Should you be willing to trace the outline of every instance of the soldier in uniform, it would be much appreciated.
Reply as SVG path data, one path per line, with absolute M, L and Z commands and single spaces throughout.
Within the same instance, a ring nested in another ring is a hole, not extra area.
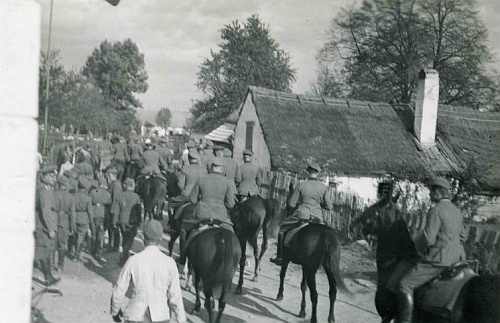
M 204 150 L 202 145 L 200 145 L 197 147 L 197 151 L 199 156 L 199 163 L 203 168 L 207 169 L 207 173 L 210 169 L 208 166 L 208 162 L 209 164 L 208 158 L 205 154 L 205 150 Z
M 259 193 L 259 188 L 261 184 L 261 171 L 259 167 L 253 164 L 252 165 L 253 152 L 248 149 L 244 149 L 243 154 L 244 164 L 240 165 L 237 169 L 235 180 L 237 187 L 237 196 L 239 201 L 241 201 L 246 197 L 260 194 Z
M 107 183 L 106 179 L 102 176 L 98 178 L 99 187 L 94 189 L 90 191 L 90 195 L 94 209 L 94 214 L 92 232 L 93 241 L 92 246 L 92 251 L 93 255 L 96 260 L 101 260 L 102 251 L 104 244 L 105 220 L 109 215 L 112 199 L 111 195 L 107 189 Z
M 118 142 L 114 145 L 114 154 L 113 161 L 125 167 L 126 163 L 130 161 L 130 157 L 128 153 L 128 148 L 126 144 L 124 137 L 120 137 Z
M 202 176 L 206 175 L 207 173 L 206 169 L 199 165 L 199 156 L 196 150 L 192 150 L 189 154 L 189 164 L 184 165 L 178 177 L 178 186 L 181 191 L 181 194 L 177 196 L 170 199 L 171 207 L 175 208 L 180 206 L 188 202 L 190 194 L 194 186 Z
M 75 197 L 76 219 L 75 218 L 77 239 L 76 246 L 76 253 L 74 259 L 75 262 L 81 262 L 81 251 L 83 243 L 86 237 L 91 226 L 93 226 L 94 210 L 91 199 L 89 195 L 89 188 L 90 190 L 89 182 L 84 178 L 79 178 L 79 190 L 75 193 Z M 90 252 L 91 246 L 87 243 L 87 246 Z
M 118 203 L 114 204 L 112 209 L 113 219 L 113 224 L 119 227 L 123 239 L 122 243 L 123 253 L 120 260 L 121 267 L 127 260 L 129 256 L 129 251 L 131 247 L 135 236 L 137 232 L 137 229 L 141 222 L 142 207 L 139 195 L 134 192 L 135 186 L 135 181 L 129 178 L 124 181 L 125 191 L 118 197 Z
M 59 189 L 55 191 L 56 208 L 58 212 L 58 226 L 57 235 L 58 257 L 58 265 L 55 270 L 64 270 L 64 262 L 68 249 L 68 244 L 69 236 L 73 234 L 76 230 L 76 226 L 75 222 L 76 216 L 76 199 L 73 194 L 69 193 L 70 185 L 68 180 L 65 176 L 58 178 L 58 183 Z
M 189 164 L 189 154 L 190 152 L 195 151 L 197 152 L 196 144 L 193 139 L 192 141 L 191 139 L 186 142 L 185 144 L 185 148 L 183 151 L 179 160 L 178 169 L 181 170 L 182 170 L 184 166 Z
M 108 182 L 108 190 L 111 195 L 112 202 L 111 203 L 111 210 L 118 203 L 118 199 L 122 192 L 123 188 L 121 181 L 117 177 L 119 172 L 114 168 L 109 168 L 106 173 Z M 105 227 L 108 231 L 109 241 L 109 251 L 118 251 L 120 243 L 120 232 L 118 228 L 113 224 L 113 217 L 110 212 L 105 215 Z
M 65 177 L 67 177 L 69 188 L 69 192 L 73 194 L 78 190 L 78 175 L 79 175 L 77 171 L 73 169 L 72 169 L 70 170 L 69 170 L 64 173 Z
M 408 323 L 412 322 L 413 310 L 414 303 L 413 299 L 414 290 L 438 275 L 447 267 L 454 263 L 464 259 L 465 255 L 462 243 L 466 238 L 466 233 L 463 224 L 463 216 L 460 210 L 451 202 L 449 193 L 450 185 L 447 179 L 440 177 L 435 177 L 430 180 L 430 199 L 435 205 L 428 211 L 426 224 L 424 229 L 415 240 L 415 246 L 421 257 L 417 264 L 406 273 L 399 283 L 399 316 L 397 322 L 404 323 Z
M 131 140 L 128 146 L 128 150 L 130 159 L 129 164 L 135 164 L 140 170 L 143 166 L 143 147 L 138 143 L 139 139 L 137 138 L 133 138 L 135 139 Z M 126 177 L 128 177 L 132 178 L 131 174 L 130 173 L 130 167 L 127 168 L 128 174 L 127 172 Z
M 307 180 L 298 184 L 288 202 L 288 206 L 292 208 L 298 207 L 297 208 L 292 216 L 281 225 L 277 244 L 277 255 L 269 261 L 281 266 L 282 260 L 281 256 L 283 244 L 284 234 L 290 229 L 296 226 L 302 221 L 312 221 L 318 223 L 323 223 L 323 215 L 322 208 L 330 211 L 333 207 L 327 186 L 318 180 L 318 175 L 321 170 L 318 164 L 309 161 L 307 171 L 309 176 Z
M 236 162 L 232 157 L 232 152 L 228 148 L 224 148 L 223 153 L 225 161 L 225 165 L 224 167 L 225 171 L 225 175 L 232 185 L 232 188 L 234 196 L 236 195 L 236 188 L 235 179 L 237 171 L 238 166 Z
M 207 170 L 210 171 L 212 166 L 212 161 L 214 157 L 213 148 L 213 143 L 211 140 L 207 139 L 205 144 L 204 153 L 207 158 Z
M 160 140 L 160 145 L 157 149 L 162 159 L 166 162 L 167 166 L 168 167 L 164 170 L 169 172 L 172 171 L 173 157 L 171 151 L 167 146 L 168 141 L 167 139 L 162 137 Z
M 221 222 L 223 227 L 233 231 L 232 223 L 229 217 L 227 209 L 234 207 L 235 203 L 233 188 L 229 180 L 224 175 L 225 158 L 221 157 L 214 157 L 212 165 L 212 169 L 210 173 L 202 177 L 195 185 L 189 196 L 190 203 L 196 203 L 193 219 L 185 220 L 183 222 L 180 238 L 181 248 L 181 254 L 180 263 L 185 264 L 185 254 L 184 245 L 185 239 L 190 230 L 197 226 L 200 221 L 206 219 L 215 219 Z
M 66 171 L 68 171 L 74 168 L 74 166 L 71 162 L 71 155 L 69 154 L 65 154 L 64 157 L 65 157 L 65 161 L 60 167 L 58 178 L 60 178 L 64 176 Z
M 160 177 L 164 178 L 160 170 L 160 165 L 164 170 L 168 170 L 168 165 L 166 161 L 162 158 L 158 151 L 154 150 L 153 144 L 152 144 L 151 140 L 147 139 L 146 142 L 146 150 L 143 154 L 143 158 L 144 166 L 140 172 L 140 173 L 144 175 L 152 173 Z
M 58 219 L 56 211 L 56 204 L 53 189 L 57 176 L 57 166 L 48 166 L 39 170 L 39 184 L 36 191 L 36 203 L 35 208 L 36 212 L 35 239 L 35 256 L 34 260 L 38 262 L 45 279 L 45 285 L 50 286 L 60 281 L 60 278 L 54 278 L 51 271 L 50 264 L 50 260 L 57 245 L 57 224 Z

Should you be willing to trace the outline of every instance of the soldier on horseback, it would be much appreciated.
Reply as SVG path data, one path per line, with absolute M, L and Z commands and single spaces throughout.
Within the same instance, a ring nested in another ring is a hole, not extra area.
M 277 256 L 269 260 L 280 266 L 282 262 L 282 253 L 284 236 L 287 231 L 305 221 L 311 221 L 317 223 L 322 223 L 323 219 L 322 208 L 330 211 L 333 207 L 332 202 L 328 191 L 328 187 L 318 180 L 318 175 L 321 169 L 317 163 L 309 162 L 307 168 L 308 176 L 307 180 L 298 184 L 288 202 L 288 206 L 292 208 L 298 207 L 292 216 L 281 225 L 277 244 Z
M 146 145 L 146 150 L 143 154 L 143 159 L 144 165 L 139 174 L 146 175 L 151 173 L 164 179 L 164 177 L 160 170 L 160 165 L 164 170 L 168 169 L 168 165 L 166 161 L 162 158 L 158 151 L 154 150 L 153 144 L 149 138 L 145 141 Z
M 135 178 L 136 175 L 137 177 L 137 172 L 142 168 L 143 156 L 143 148 L 139 143 L 139 138 L 135 138 L 130 141 L 130 142 L 128 146 L 128 150 L 130 158 L 130 160 L 127 164 L 126 173 L 126 177 L 131 178 Z M 137 169 L 134 173 L 133 168 Z
M 261 182 L 261 172 L 260 168 L 252 163 L 253 153 L 250 149 L 244 149 L 243 154 L 244 163 L 237 168 L 235 180 L 237 187 L 237 197 L 240 202 L 245 198 L 249 196 L 258 195 Z
M 212 164 L 212 170 L 209 174 L 204 176 L 197 181 L 189 196 L 190 203 L 196 203 L 196 205 L 192 219 L 184 220 L 181 233 L 181 254 L 180 263 L 184 265 L 185 259 L 185 248 L 184 244 L 187 233 L 198 226 L 201 221 L 205 219 L 214 219 L 218 221 L 222 227 L 233 230 L 231 221 L 229 217 L 227 209 L 234 207 L 235 204 L 233 188 L 227 178 L 223 176 L 225 159 L 220 157 L 214 157 Z
M 463 217 L 461 212 L 450 200 L 449 190 L 451 185 L 447 179 L 440 177 L 431 178 L 430 185 L 430 199 L 435 205 L 428 211 L 426 225 L 423 231 L 415 240 L 415 245 L 421 256 L 420 260 L 405 275 L 401 280 L 399 284 L 399 316 L 397 322 L 404 323 L 412 323 L 414 303 L 414 292 L 416 288 L 424 284 L 437 276 L 447 267 L 465 258 L 465 255 L 462 244 L 466 237 L 463 222 Z

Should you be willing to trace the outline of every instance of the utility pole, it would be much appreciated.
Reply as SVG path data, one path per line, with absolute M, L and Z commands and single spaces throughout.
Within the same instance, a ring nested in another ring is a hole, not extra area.
M 46 57 L 46 64 L 47 68 L 46 75 L 46 101 L 44 119 L 44 127 L 43 148 L 43 152 L 47 154 L 48 137 L 47 139 L 49 126 L 48 123 L 49 101 L 50 75 L 51 61 L 50 55 L 51 45 L 52 20 L 53 10 L 53 0 L 51 0 L 50 9 L 49 24 L 48 43 Z

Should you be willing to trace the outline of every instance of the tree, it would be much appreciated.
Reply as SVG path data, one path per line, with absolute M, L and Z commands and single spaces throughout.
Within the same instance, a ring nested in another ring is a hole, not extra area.
M 488 74 L 485 66 L 491 54 L 486 46 L 487 32 L 474 7 L 474 0 L 364 0 L 360 8 L 350 7 L 342 11 L 333 21 L 328 40 L 320 51 L 317 58 L 321 68 L 329 71 L 334 83 L 342 84 L 345 88 L 344 94 L 362 100 L 409 103 L 414 99 L 419 70 L 424 66 L 436 69 L 440 75 L 440 101 L 445 104 L 463 105 L 477 108 L 484 107 L 491 109 L 498 107 L 498 82 L 494 75 Z M 329 83 L 321 79 L 321 73 L 316 86 L 319 92 L 328 92 Z
M 49 96 L 49 112 L 48 117 L 49 124 L 58 127 L 61 125 L 61 116 L 63 115 L 64 105 L 61 100 L 62 95 L 67 92 L 65 87 L 66 71 L 60 62 L 61 58 L 60 52 L 58 49 L 50 50 L 49 56 L 46 52 L 41 51 L 39 70 L 39 122 L 43 122 L 45 118 L 43 118 L 47 104 L 46 88 L 47 84 L 47 68 L 49 60 L 50 62 L 50 72 L 49 79 L 50 77 Z
M 269 28 L 263 24 L 257 16 L 253 15 L 242 25 L 237 21 L 232 22 L 221 30 L 222 43 L 217 46 L 221 47 L 219 52 L 211 51 L 211 57 L 204 60 L 198 73 L 197 87 L 203 91 L 205 97 L 201 100 L 195 101 L 190 110 L 193 116 L 191 124 L 194 129 L 200 131 L 210 130 L 219 125 L 222 120 L 239 107 L 243 100 L 249 85 L 259 86 L 281 91 L 290 91 L 290 85 L 295 79 L 296 72 L 291 66 L 289 54 L 280 49 L 275 40 L 271 38 Z
M 124 110 L 142 107 L 142 103 L 134 96 L 138 93 L 143 93 L 147 91 L 148 87 L 147 81 L 148 77 L 145 67 L 144 54 L 140 53 L 138 47 L 130 38 L 122 42 L 111 43 L 106 40 L 100 44 L 99 48 L 94 49 L 93 53 L 87 60 L 83 69 L 83 74 L 89 78 L 95 86 L 101 90 L 104 96 L 114 104 L 116 109 Z
M 164 129 L 166 135 L 167 127 L 170 126 L 172 117 L 171 111 L 167 108 L 162 108 L 157 114 L 155 119 L 156 123 Z

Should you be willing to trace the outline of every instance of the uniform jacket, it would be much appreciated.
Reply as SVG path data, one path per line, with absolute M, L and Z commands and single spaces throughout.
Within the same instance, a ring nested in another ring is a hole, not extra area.
M 104 218 L 109 211 L 111 205 L 112 199 L 111 194 L 104 188 L 100 187 L 90 191 L 89 195 L 90 195 L 94 209 L 94 216 L 97 218 Z
M 143 158 L 144 166 L 141 171 L 141 174 L 155 173 L 156 174 L 161 175 L 159 165 L 161 165 L 163 169 L 168 169 L 168 166 L 165 160 L 162 159 L 158 151 L 150 149 L 151 150 L 146 150 L 143 154 Z
M 192 203 L 197 203 L 195 210 L 195 218 L 202 219 L 209 219 L 209 218 L 222 220 L 230 223 L 230 220 L 228 216 L 227 208 L 232 208 L 235 204 L 234 196 L 231 185 L 228 179 L 222 175 L 217 173 L 210 173 L 210 174 L 203 176 L 194 187 L 189 198 Z
M 207 170 L 210 170 L 212 165 L 213 157 L 214 159 L 213 149 L 209 148 L 210 149 L 204 149 L 204 155 L 206 156 L 207 160 Z
M 259 167 L 251 163 L 244 163 L 237 168 L 236 176 L 235 181 L 238 187 L 237 192 L 240 195 L 259 195 L 259 188 L 261 184 L 261 172 Z
M 54 193 L 52 188 L 41 183 L 36 192 L 36 233 L 48 233 L 48 231 L 57 231 L 58 219 L 56 211 L 57 211 L 56 203 Z
M 136 143 L 132 142 L 130 144 L 129 142 L 128 148 L 130 159 L 130 161 L 134 162 L 138 162 L 142 161 L 142 158 L 143 150 L 142 146 Z
M 113 224 L 120 223 L 128 225 L 139 225 L 141 218 L 141 201 L 139 195 L 132 191 L 126 190 L 119 196 L 117 205 L 113 205 L 114 209 L 112 209 L 113 217 Z
M 435 206 L 430 209 L 427 215 L 427 221 L 423 232 L 417 237 L 415 242 L 417 249 L 423 256 L 423 261 L 436 266 L 448 266 L 456 262 L 460 261 L 464 254 L 463 247 L 461 243 L 466 238 L 465 231 L 463 224 L 463 216 L 460 210 L 448 199 L 441 199 Z
M 193 188 L 200 178 L 207 174 L 207 170 L 198 164 L 187 164 L 181 169 L 183 170 L 179 173 L 178 182 L 178 186 L 181 191 L 181 195 L 186 196 L 184 197 L 189 197 L 191 192 Z
M 199 151 L 199 165 L 208 170 L 206 171 L 209 171 L 210 167 L 209 169 L 208 162 L 209 164 L 208 158 L 204 153 L 202 150 L 200 153 Z
M 114 145 L 114 159 L 123 163 L 130 161 L 130 157 L 128 153 L 128 148 L 126 144 L 121 142 L 119 142 Z
M 298 184 L 288 202 L 288 205 L 293 208 L 299 205 L 293 216 L 295 218 L 308 220 L 309 219 L 316 219 L 323 223 L 323 215 L 322 208 L 329 210 L 331 210 L 333 207 L 328 190 L 328 187 L 316 179 L 309 179 Z
M 177 267 L 175 261 L 161 252 L 157 246 L 146 246 L 143 251 L 129 258 L 120 273 L 113 290 L 111 304 L 111 315 L 116 315 L 120 309 L 131 281 L 133 281 L 133 291 L 131 299 L 124 313 L 124 320 L 143 322 L 145 311 L 149 308 L 152 322 L 167 321 L 170 319 L 170 311 L 174 312 L 178 322 L 182 323 L 186 322 L 186 318 Z
M 75 192 L 75 201 L 76 215 L 75 224 L 90 224 L 94 215 L 94 211 L 91 198 L 88 194 L 85 189 Z
M 58 215 L 58 228 L 70 229 L 73 231 L 77 228 L 75 227 L 76 213 L 76 200 L 75 196 L 66 190 L 60 189 L 54 192 L 56 208 Z
M 111 203 L 111 210 L 115 209 L 117 207 L 116 204 L 118 203 L 118 199 L 121 194 L 122 194 L 123 190 L 122 183 L 118 180 L 116 180 L 108 184 L 108 189 L 111 195 L 112 202 Z
M 225 157 L 225 161 L 224 170 L 225 175 L 229 180 L 234 182 L 235 180 L 237 170 L 238 166 L 235 160 L 231 157 Z
M 169 148 L 161 146 L 157 148 L 157 150 L 161 157 L 166 163 L 168 165 L 165 169 L 170 171 L 170 165 L 171 165 L 173 161 L 173 157 Z

